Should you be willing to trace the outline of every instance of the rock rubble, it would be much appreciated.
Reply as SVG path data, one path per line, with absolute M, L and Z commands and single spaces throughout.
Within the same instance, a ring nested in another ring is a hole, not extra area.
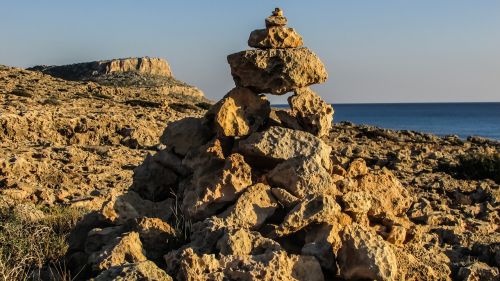
M 426 201 L 417 202 L 389 169 L 369 167 L 362 157 L 347 161 L 342 157 L 338 147 L 327 144 L 325 136 L 330 133 L 333 109 L 306 86 L 324 81 L 327 76 L 323 65 L 310 50 L 286 43 L 287 39 L 277 36 L 278 43 L 272 42 L 258 50 L 246 51 L 228 56 L 236 87 L 210 109 L 203 117 L 183 119 L 167 127 L 162 137 L 163 149 L 153 156 L 149 156 L 134 172 L 134 183 L 129 191 L 106 202 L 100 212 L 90 214 L 78 224 L 69 239 L 68 264 L 75 271 L 79 271 L 81 278 L 116 276 L 154 276 L 154 280 L 314 280 L 450 280 L 452 275 L 449 259 L 442 250 L 433 246 L 432 241 L 438 237 L 410 218 L 430 215 Z M 289 100 L 291 111 L 272 111 L 263 94 L 283 94 L 294 91 Z M 490 276 L 498 272 L 488 265 L 462 267 L 458 274 L 467 278 L 474 276 Z M 266 21 L 266 28 L 282 28 L 288 22 L 279 8 Z

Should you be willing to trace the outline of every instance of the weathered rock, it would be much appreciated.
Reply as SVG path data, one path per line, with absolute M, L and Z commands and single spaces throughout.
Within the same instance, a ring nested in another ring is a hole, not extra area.
M 281 249 L 280 244 L 271 239 L 266 238 L 262 237 L 259 232 L 251 231 L 244 229 L 237 229 L 235 230 L 228 230 L 221 239 L 217 242 L 217 248 L 222 255 L 236 255 L 240 256 L 249 255 L 254 255 L 261 254 L 267 251 L 277 251 Z
M 292 116 L 296 117 L 298 122 L 304 130 L 320 137 L 328 135 L 333 123 L 333 117 L 334 111 L 331 105 L 322 100 L 320 96 L 315 93 L 309 88 L 301 88 L 295 90 L 295 95 L 289 97 L 288 102 L 290 106 Z
M 389 242 L 396 245 L 400 245 L 404 243 L 406 239 L 406 230 L 403 226 L 397 225 L 393 225 L 388 235 L 387 240 Z
M 267 178 L 272 186 L 281 187 L 288 191 L 299 198 L 302 198 L 308 195 L 332 195 L 336 194 L 336 187 L 329 172 L 322 166 L 321 159 L 317 154 L 313 156 L 301 156 L 287 160 L 279 164 L 268 174 Z
M 287 23 L 287 18 L 283 16 L 283 12 L 280 8 L 276 8 L 272 13 L 272 15 L 266 18 L 265 23 L 266 23 L 266 27 L 279 26 L 285 26 Z
M 261 49 L 272 49 L 297 48 L 303 45 L 302 37 L 292 28 L 288 28 L 279 26 L 269 27 L 270 28 L 254 30 L 250 35 L 248 42 L 248 46 Z
M 107 281 L 111 280 L 120 281 L 134 281 L 138 280 L 157 281 L 174 281 L 166 272 L 161 269 L 154 263 L 150 261 L 144 261 L 142 262 L 134 263 L 111 267 L 99 274 L 96 278 L 91 280 L 98 281 Z
M 238 280 L 247 281 L 260 280 L 264 281 L 279 280 L 318 281 L 325 280 L 318 261 L 313 257 L 308 256 L 290 255 L 283 251 L 269 252 L 260 255 L 240 256 L 231 255 L 229 256 L 222 256 L 218 259 L 213 255 L 197 255 L 190 248 L 183 252 L 181 260 L 180 271 L 177 277 L 180 280 L 186 280 L 190 281 L 201 280 Z
M 156 157 L 148 154 L 143 163 L 134 169 L 133 182 L 131 189 L 139 194 L 143 198 L 152 201 L 158 201 L 165 200 L 176 187 L 178 178 L 178 176 L 171 170 L 162 165 L 158 161 L 154 161 Z
M 339 233 L 342 228 L 350 222 L 345 221 L 339 221 L 335 223 L 323 223 L 312 227 L 306 234 L 305 243 L 300 252 L 304 255 L 308 255 L 316 257 L 324 269 L 330 272 L 336 272 L 337 268 L 335 256 L 341 246 L 341 241 Z
M 191 172 L 195 172 L 202 173 L 206 170 L 214 170 L 214 167 L 219 167 L 224 165 L 224 163 L 226 152 L 230 151 L 230 149 L 228 143 L 227 139 L 220 139 L 216 138 L 209 142 L 204 145 L 190 151 L 185 157 L 182 161 L 182 165 L 189 169 Z
M 100 228 L 95 228 L 88 232 L 87 236 L 85 240 L 85 253 L 89 254 L 89 255 L 100 250 L 103 247 L 113 241 L 117 237 L 121 236 L 127 229 L 123 226 L 116 226 L 112 227 Z
M 269 217 L 274 213 L 278 206 L 276 200 L 272 195 L 270 187 L 264 184 L 258 183 L 246 189 L 246 190 L 238 199 L 235 204 L 228 208 L 228 209 L 218 216 L 224 220 L 225 225 L 237 228 L 258 229 L 265 221 Z
M 360 158 L 357 158 L 352 161 L 348 167 L 346 176 L 354 178 L 360 176 L 366 175 L 368 172 L 368 168 L 364 159 Z
M 167 126 L 160 139 L 161 143 L 172 149 L 176 153 L 185 156 L 191 149 L 199 147 L 209 141 L 211 137 L 210 129 L 203 123 L 205 119 L 201 118 L 196 118 L 188 117 L 190 118 L 185 118 L 179 121 L 173 122 Z
M 146 254 L 142 247 L 142 244 L 139 238 L 139 234 L 135 232 L 129 232 L 120 237 L 116 238 L 108 244 L 100 251 L 92 254 L 89 258 L 89 262 L 92 266 L 93 270 L 102 270 L 109 269 L 110 267 L 122 265 L 128 263 L 134 263 L 146 261 L 147 259 L 145 255 Z
M 213 116 L 216 130 L 219 135 L 231 137 L 239 137 L 248 135 L 254 132 L 263 125 L 265 121 L 269 118 L 270 108 L 270 104 L 266 97 L 253 93 L 250 89 L 237 87 L 233 89 L 226 95 L 219 102 L 213 106 L 207 114 L 207 116 Z
M 158 260 L 167 252 L 169 251 L 174 244 L 177 235 L 175 229 L 171 227 L 168 223 L 158 218 L 140 218 L 135 220 L 132 224 L 131 229 L 139 234 L 145 250 L 149 259 Z
M 341 216 L 341 208 L 332 196 L 309 196 L 292 209 L 286 216 L 283 221 L 275 231 L 274 235 L 283 236 L 296 232 L 313 223 L 333 223 L 339 220 Z
M 281 204 L 286 208 L 291 208 L 295 206 L 299 202 L 299 198 L 291 194 L 286 190 L 282 188 L 272 188 L 272 193 L 276 198 L 280 204 Z
M 113 197 L 104 204 L 101 210 L 101 214 L 108 220 L 117 224 L 122 224 L 130 220 L 144 217 L 157 218 L 167 221 L 171 216 L 173 208 L 173 199 L 170 198 L 163 201 L 157 202 L 150 201 L 142 198 L 136 193 L 133 191 L 128 191 L 127 193 Z
M 311 156 L 320 157 L 322 166 L 329 169 L 330 165 L 330 153 L 332 148 L 316 137 L 306 132 L 298 131 L 280 127 L 272 126 L 266 131 L 254 133 L 244 140 L 239 143 L 239 149 L 243 155 L 256 159 L 263 166 L 276 164 L 283 161 L 300 156 L 308 157 Z
M 348 226 L 341 233 L 342 245 L 338 252 L 337 259 L 341 278 L 348 279 L 391 280 L 395 280 L 398 270 L 396 257 L 391 248 L 381 238 L 356 224 Z
M 459 269 L 458 276 L 459 280 L 468 281 L 496 281 L 500 280 L 498 268 L 488 266 L 488 265 L 480 262 L 476 262 L 466 267 L 462 267 Z
M 230 65 L 233 78 L 237 86 L 249 88 L 253 91 L 259 93 L 269 93 L 278 95 L 282 95 L 295 89 L 305 87 L 311 85 L 325 82 L 328 76 L 325 68 L 323 64 L 315 54 L 306 48 L 287 48 L 289 49 L 248 50 L 233 54 L 228 56 L 228 61 Z
M 171 77 L 172 75 L 171 69 L 166 60 L 159 58 L 140 57 L 142 58 L 131 58 L 115 59 L 102 61 L 98 61 L 59 66 L 37 66 L 29 69 L 41 71 L 46 74 L 57 77 L 69 80 L 89 80 L 93 77 L 100 75 L 104 75 L 114 73 L 137 72 L 143 74 Z
M 189 219 L 199 219 L 213 215 L 222 207 L 231 202 L 235 201 L 238 195 L 246 188 L 252 184 L 251 175 L 251 168 L 244 160 L 243 156 L 239 154 L 232 154 L 226 160 L 225 164 L 221 169 L 214 171 L 210 170 L 201 174 L 196 173 L 192 181 L 192 186 L 184 191 L 183 208 Z

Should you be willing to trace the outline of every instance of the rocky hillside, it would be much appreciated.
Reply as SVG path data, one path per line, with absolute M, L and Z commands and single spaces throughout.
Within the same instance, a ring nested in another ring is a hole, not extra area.
M 158 138 L 167 123 L 189 116 L 200 116 L 209 105 L 200 90 L 167 76 L 160 86 L 135 84 L 136 86 L 123 85 L 118 78 L 130 75 L 147 81 L 153 77 L 135 72 L 114 72 L 128 69 L 129 63 L 115 67 L 116 63 L 109 61 L 101 64 L 110 75 L 105 85 L 89 81 L 68 81 L 38 72 L 4 66 L 0 66 L 0 189 L 3 200 L 29 200 L 36 203 L 82 205 L 92 208 L 98 207 L 103 198 L 113 192 L 118 192 L 130 185 L 132 172 L 135 165 L 139 164 L 147 153 L 158 149 Z M 152 72 L 155 67 L 145 67 L 143 59 L 138 68 Z M 117 81 L 117 86 L 109 86 Z
M 116 278 L 156 280 L 498 280 L 500 260 L 499 204 L 500 196 L 497 174 L 500 160 L 498 143 L 475 138 L 465 141 L 453 137 L 443 138 L 412 132 L 399 132 L 345 123 L 332 126 L 333 109 L 308 87 L 327 80 L 326 70 L 317 56 L 302 45 L 302 39 L 295 30 L 286 27 L 287 20 L 279 8 L 266 21 L 266 29 L 252 32 L 248 45 L 257 48 L 229 55 L 228 60 L 236 86 L 202 116 L 185 118 L 168 125 L 160 138 L 163 147 L 156 153 L 148 156 L 134 171 L 133 182 L 127 192 L 112 194 L 100 210 L 87 215 L 75 228 L 69 239 L 67 263 L 79 279 L 112 280 Z M 288 100 L 291 110 L 273 110 L 264 94 L 282 94 L 293 92 Z M 471 166 L 482 173 L 470 173 L 466 168 Z

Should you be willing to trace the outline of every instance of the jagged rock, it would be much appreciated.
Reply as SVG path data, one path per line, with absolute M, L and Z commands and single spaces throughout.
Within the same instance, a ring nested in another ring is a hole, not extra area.
M 176 153 L 183 156 L 187 154 L 191 149 L 199 147 L 209 141 L 211 137 L 210 129 L 203 123 L 205 119 L 201 118 L 197 118 L 189 117 L 172 123 L 167 126 L 160 139 L 161 143 L 165 144 L 169 148 L 170 148 Z
M 52 76 L 70 80 L 88 80 L 96 76 L 120 72 L 120 73 L 133 72 L 150 75 L 156 75 L 169 77 L 173 76 L 171 70 L 166 60 L 159 58 L 140 57 L 142 58 L 128 58 L 107 60 L 72 64 L 71 65 L 55 66 L 35 66 L 29 70 L 36 70 Z
M 331 105 L 322 100 L 320 96 L 315 93 L 309 88 L 301 88 L 295 90 L 295 95 L 289 97 L 288 101 L 291 111 L 291 115 L 295 117 L 304 130 L 320 137 L 328 135 L 333 123 L 333 117 L 334 111 Z
M 253 91 L 259 93 L 267 93 L 281 95 L 296 89 L 311 85 L 325 82 L 328 76 L 323 64 L 315 54 L 306 48 L 287 48 L 289 49 L 248 50 L 229 55 L 228 59 L 231 69 L 231 73 L 237 86 L 249 88 Z
M 459 280 L 468 281 L 496 281 L 500 280 L 500 276 L 498 268 L 488 266 L 487 264 L 480 262 L 476 262 L 466 267 L 461 267 L 458 272 L 458 276 Z
M 363 228 L 356 224 L 352 224 L 344 229 L 341 235 L 342 245 L 338 252 L 337 259 L 339 267 L 340 276 L 348 280 L 355 279 L 384 280 L 395 280 L 396 276 L 398 272 L 396 256 L 390 247 L 378 236 Z
M 224 220 L 225 225 L 235 228 L 239 228 L 258 229 L 265 221 L 269 217 L 274 213 L 278 206 L 276 200 L 272 195 L 271 188 L 265 184 L 259 183 L 247 188 L 245 192 L 239 197 L 235 204 L 228 208 L 228 209 L 218 216 Z
M 265 121 L 269 118 L 270 110 L 270 104 L 266 97 L 253 93 L 250 89 L 237 87 L 233 89 L 211 108 L 207 115 L 208 116 L 213 116 L 215 127 L 219 135 L 223 136 L 240 137 L 248 135 L 254 132 L 263 125 Z
M 240 256 L 261 254 L 267 251 L 276 251 L 281 250 L 280 244 L 271 239 L 262 237 L 262 236 L 259 232 L 251 231 L 244 229 L 237 229 L 235 230 L 229 230 L 221 237 L 217 243 L 217 248 L 222 255 L 236 255 Z
M 135 220 L 132 224 L 131 229 L 139 234 L 141 241 L 149 259 L 157 260 L 161 258 L 173 245 L 175 241 L 176 237 L 176 231 L 169 224 L 162 220 L 158 218 L 140 218 Z
M 283 161 L 300 156 L 306 157 L 313 156 L 317 156 L 321 161 L 322 166 L 329 169 L 330 165 L 330 153 L 332 148 L 316 137 L 306 132 L 298 131 L 280 127 L 272 126 L 266 131 L 254 133 L 244 140 L 239 143 L 239 149 L 243 155 L 259 160 L 259 164 L 264 166 L 269 165 L 276 164 Z
M 201 280 L 239 280 L 243 281 L 260 280 L 264 281 L 279 280 L 318 281 L 325 280 L 318 261 L 313 257 L 308 256 L 290 255 L 283 251 L 269 252 L 259 255 L 239 256 L 231 255 L 227 256 L 221 255 L 218 260 L 215 255 L 197 255 L 191 249 L 187 249 L 182 254 L 179 276 L 176 277 L 180 280 L 194 281 Z
M 113 197 L 104 204 L 101 210 L 101 214 L 108 220 L 117 224 L 123 224 L 129 220 L 145 217 L 155 218 L 159 218 L 166 221 L 170 218 L 173 208 L 173 199 L 170 198 L 163 201 L 157 202 L 150 201 L 142 198 L 136 193 L 133 191 L 128 191 L 127 193 Z
M 223 167 L 214 171 L 211 169 L 202 173 L 196 173 L 191 183 L 191 187 L 185 190 L 184 194 L 183 207 L 188 218 L 197 219 L 207 217 L 214 214 L 222 207 L 235 200 L 240 193 L 246 188 L 252 184 L 251 175 L 251 168 L 244 160 L 243 156 L 239 154 L 232 154 L 227 158 Z
M 357 158 L 352 161 L 349 166 L 347 170 L 346 176 L 354 178 L 357 177 L 365 175 L 368 173 L 368 168 L 364 159 L 361 158 Z
M 274 110 L 271 115 L 274 119 L 273 121 L 276 121 L 279 125 L 279 126 L 295 130 L 300 130 L 304 131 L 304 130 L 295 117 L 291 115 L 290 110 Z
M 279 164 L 268 174 L 267 178 L 271 185 L 284 188 L 298 198 L 302 198 L 308 195 L 332 195 L 336 194 L 336 187 L 329 172 L 322 166 L 321 159 L 317 154 L 313 156 L 301 156 L 287 160 Z
M 128 263 L 134 263 L 146 261 L 147 259 L 137 232 L 129 232 L 120 237 L 116 238 L 108 244 L 104 246 L 104 248 L 98 252 L 91 254 L 89 258 L 89 264 L 91 264 L 93 269 L 97 271 L 102 270 L 109 269 L 110 267 L 122 265 Z
M 252 31 L 248 40 L 248 46 L 261 49 L 272 49 L 297 48 L 303 45 L 302 37 L 292 28 L 288 28 L 279 26 L 275 26 L 264 29 L 260 29 Z
M 406 239 L 406 229 L 402 226 L 397 225 L 393 225 L 388 235 L 387 240 L 389 242 L 396 245 L 400 245 L 404 243 Z
M 299 198 L 298 198 L 291 194 L 285 189 L 281 188 L 272 188 L 271 190 L 273 195 L 275 196 L 279 203 L 283 205 L 286 208 L 291 208 L 295 206 L 299 202 Z
M 283 16 L 283 12 L 280 8 L 276 8 L 272 13 L 272 15 L 266 18 L 265 23 L 266 23 L 266 27 L 279 26 L 285 26 L 287 23 L 287 18 Z
M 153 156 L 153 160 L 164 167 L 172 171 L 178 175 L 182 176 L 186 176 L 188 173 L 188 169 L 182 164 L 183 160 L 174 153 L 170 151 L 166 150 L 161 150 L 154 155 Z
M 385 169 L 379 170 L 359 177 L 343 185 L 342 190 L 345 194 L 352 192 L 359 192 L 358 195 L 352 195 L 351 198 L 365 198 L 363 203 L 355 202 L 355 200 L 350 200 L 350 211 L 357 213 L 361 213 L 370 205 L 367 215 L 371 217 L 386 218 L 392 219 L 405 213 L 411 204 L 411 200 L 407 190 L 402 185 L 396 177 L 389 170 Z M 344 196 L 345 202 L 349 202 L 348 197 Z
M 155 157 L 148 154 L 143 163 L 134 169 L 133 182 L 131 189 L 139 194 L 143 198 L 152 201 L 158 201 L 166 199 L 176 187 L 178 176 L 170 169 L 162 165 L 157 161 L 155 161 Z
M 99 274 L 96 278 L 91 280 L 98 281 L 107 281 L 111 280 L 120 281 L 134 281 L 138 280 L 157 281 L 174 281 L 166 272 L 161 269 L 154 263 L 150 261 L 145 261 L 141 262 L 111 267 Z
M 339 233 L 342 228 L 351 222 L 348 220 L 341 220 L 337 223 L 323 223 L 312 227 L 306 234 L 305 243 L 300 252 L 304 255 L 308 255 L 316 257 L 324 269 L 331 272 L 336 272 L 337 268 L 335 255 L 341 247 L 341 241 Z
M 325 222 L 333 223 L 339 220 L 341 215 L 341 207 L 336 202 L 334 197 L 330 196 L 310 196 L 302 201 L 289 212 L 275 231 L 274 234 L 278 236 L 284 236 L 296 232 L 313 223 L 321 223 Z

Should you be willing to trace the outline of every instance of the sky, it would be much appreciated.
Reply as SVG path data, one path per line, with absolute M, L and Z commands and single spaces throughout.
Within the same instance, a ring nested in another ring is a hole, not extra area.
M 319 56 L 326 66 L 329 76 L 327 82 L 312 87 L 326 100 L 332 103 L 437 102 L 500 102 L 500 0 L 329 0 L 319 1 L 285 0 L 280 1 L 266 0 L 241 1 L 229 0 L 184 0 L 180 1 L 94 0 L 77 1 L 59 0 L 0 0 L 0 64 L 21 67 L 27 67 L 40 64 L 55 65 L 114 58 L 144 56 L 165 58 L 171 66 L 175 77 L 200 88 L 210 100 L 218 100 L 234 86 L 225 56 L 248 48 L 247 42 L 250 31 L 264 27 L 264 20 L 275 7 L 281 7 L 288 19 L 289 27 L 295 28 L 304 39 L 304 44 Z M 286 103 L 286 96 L 270 96 L 271 103 Z

